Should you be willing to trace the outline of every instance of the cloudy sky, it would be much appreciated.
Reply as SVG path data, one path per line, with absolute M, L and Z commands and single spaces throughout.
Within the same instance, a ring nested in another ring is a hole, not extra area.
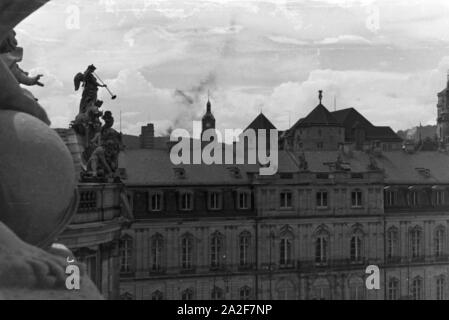
M 418 124 L 434 124 L 436 117 L 436 94 L 445 87 L 449 62 L 449 2 L 445 0 L 399 1 L 313 0 L 281 1 L 217 1 L 89 0 L 53 0 L 17 27 L 18 41 L 25 50 L 23 68 L 34 73 L 43 73 L 46 87 L 32 89 L 48 112 L 54 127 L 66 127 L 77 113 L 81 93 L 73 90 L 73 76 L 91 63 L 96 64 L 98 73 L 119 98 L 111 102 L 103 88 L 100 94 L 106 110 L 111 110 L 117 117 L 122 110 L 122 132 L 138 134 L 141 126 L 149 122 L 155 123 L 157 133 L 161 134 L 170 128 L 191 128 L 191 121 L 200 119 L 204 111 L 209 89 L 218 128 L 243 128 L 262 110 L 281 131 L 317 106 L 317 90 L 324 89 L 324 103 L 330 110 L 355 107 L 376 125 L 391 125 L 395 130 L 409 128 Z

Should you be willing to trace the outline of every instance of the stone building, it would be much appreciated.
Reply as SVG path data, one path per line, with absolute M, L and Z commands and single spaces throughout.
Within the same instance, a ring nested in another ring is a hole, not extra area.
M 445 214 L 449 207 L 449 154 L 435 151 L 408 152 L 400 147 L 400 140 L 390 128 L 374 126 L 353 108 L 331 113 L 320 103 L 314 110 L 290 129 L 280 134 L 279 165 L 277 175 L 259 176 L 259 165 L 172 165 L 169 150 L 153 149 L 129 150 L 122 159 L 127 178 L 125 182 L 135 220 L 121 238 L 121 297 L 127 299 L 447 299 L 449 269 L 448 224 Z M 367 290 L 365 284 L 367 265 L 378 265 L 381 273 L 381 290 Z M 272 130 L 271 121 L 257 121 L 259 130 L 264 122 Z

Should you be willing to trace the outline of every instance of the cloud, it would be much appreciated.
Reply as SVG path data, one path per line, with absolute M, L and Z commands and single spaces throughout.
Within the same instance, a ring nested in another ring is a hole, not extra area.
M 316 44 L 326 45 L 339 44 L 343 44 L 352 45 L 357 44 L 368 45 L 372 42 L 360 36 L 354 35 L 341 35 L 337 37 L 326 38 L 322 40 L 316 42 Z
M 139 133 L 141 124 L 156 122 L 156 132 L 162 133 L 174 126 L 190 128 L 192 120 L 199 120 L 204 112 L 209 89 L 218 126 L 244 128 L 262 109 L 281 130 L 308 113 L 317 103 L 317 90 L 325 89 L 325 103 L 332 110 L 334 94 L 339 107 L 356 107 L 378 125 L 392 125 L 395 129 L 435 122 L 435 94 L 444 86 L 449 60 L 446 56 L 449 24 L 448 5 L 443 1 L 420 2 L 392 1 L 194 1 L 83 1 L 63 0 L 49 3 L 18 26 L 19 43 L 25 48 L 23 68 L 34 73 L 43 73 L 46 87 L 31 89 L 49 113 L 54 125 L 67 126 L 78 112 L 80 93 L 73 90 L 73 76 L 91 63 L 97 64 L 98 73 L 119 98 L 112 102 L 103 88 L 99 94 L 105 101 L 104 107 L 113 111 L 116 116 L 122 111 L 122 127 L 125 132 Z M 80 30 L 66 27 L 68 5 L 77 5 L 80 10 Z M 379 8 L 379 30 L 374 33 L 367 27 L 367 19 L 371 17 L 369 8 Z

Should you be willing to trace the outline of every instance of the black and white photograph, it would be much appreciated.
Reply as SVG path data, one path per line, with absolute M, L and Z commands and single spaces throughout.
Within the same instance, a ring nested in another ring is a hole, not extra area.
M 283 310 L 278 300 L 449 300 L 449 1 L 441 0 L 0 0 L 0 300 L 152 300 L 151 305 L 163 305 L 162 299 L 175 301 L 166 307 L 166 315 L 178 319 L 273 317 Z

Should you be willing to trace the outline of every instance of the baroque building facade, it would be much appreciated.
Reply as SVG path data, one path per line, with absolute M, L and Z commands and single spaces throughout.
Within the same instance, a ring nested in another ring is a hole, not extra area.
M 125 182 L 134 222 L 123 234 L 120 244 L 121 266 L 121 298 L 126 299 L 347 299 L 447 299 L 449 270 L 448 223 L 447 214 L 449 207 L 449 154 L 443 151 L 412 151 L 401 148 L 401 141 L 389 127 L 375 127 L 353 108 L 330 113 L 323 104 L 319 105 L 287 131 L 279 132 L 278 172 L 272 176 L 259 175 L 259 165 L 172 165 L 169 150 L 148 148 L 129 150 L 122 156 L 121 163 L 127 178 Z M 380 268 L 380 290 L 367 290 L 365 283 L 369 264 Z M 274 127 L 265 116 L 259 115 L 249 127 L 268 130 Z
M 91 182 L 85 182 L 80 179 L 81 163 L 79 141 L 73 129 L 55 129 L 71 152 L 74 161 L 78 186 L 79 202 L 77 211 L 70 223 L 56 240 L 70 249 L 77 261 L 84 263 L 87 274 L 105 299 L 119 299 L 120 285 L 120 258 L 119 243 L 122 236 L 122 230 L 126 228 L 129 214 L 124 184 L 105 181 Z

